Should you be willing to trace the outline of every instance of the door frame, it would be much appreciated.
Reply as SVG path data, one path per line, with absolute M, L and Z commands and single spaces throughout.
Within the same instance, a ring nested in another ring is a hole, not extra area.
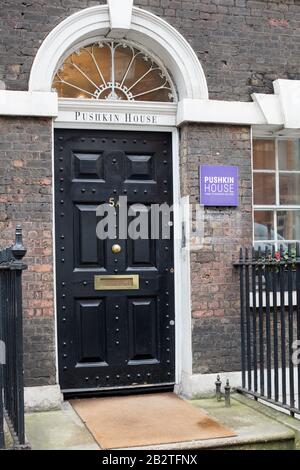
M 53 271 L 54 293 L 55 335 L 56 379 L 59 385 L 57 318 L 57 296 L 56 273 L 56 238 L 55 215 L 55 178 L 54 165 L 55 161 L 54 146 L 54 133 L 55 129 L 105 130 L 152 132 L 169 132 L 172 136 L 172 166 L 173 188 L 174 220 L 174 267 L 175 271 L 174 276 L 174 294 L 175 316 L 175 387 L 180 386 L 182 373 L 188 365 L 188 370 L 192 359 L 191 352 L 191 309 L 190 288 L 185 286 L 190 286 L 190 266 L 189 257 L 186 252 L 186 247 L 184 254 L 182 247 L 182 236 L 180 178 L 179 131 L 176 127 L 162 126 L 103 124 L 99 124 L 76 122 L 72 123 L 68 122 L 58 122 L 52 121 L 52 182 L 53 212 L 52 216 L 53 220 Z

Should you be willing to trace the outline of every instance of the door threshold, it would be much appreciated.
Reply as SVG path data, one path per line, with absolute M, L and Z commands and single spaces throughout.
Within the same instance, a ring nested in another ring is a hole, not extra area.
M 80 398 L 95 397 L 108 396 L 127 395 L 134 394 L 168 392 L 174 390 L 175 383 L 173 381 L 172 383 L 156 384 L 148 385 L 143 385 L 111 387 L 96 388 L 80 389 L 60 389 L 63 395 L 65 400 L 73 398 Z

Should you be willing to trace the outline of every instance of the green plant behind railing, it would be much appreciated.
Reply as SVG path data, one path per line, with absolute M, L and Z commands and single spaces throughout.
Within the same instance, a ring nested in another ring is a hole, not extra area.
M 289 247 L 290 248 L 284 250 L 282 246 L 278 251 L 273 247 L 272 251 L 267 248 L 263 251 L 259 248 L 255 252 L 255 258 L 258 263 L 255 270 L 258 270 L 260 266 L 264 268 L 267 266 L 275 266 L 278 271 L 282 265 L 284 270 L 288 270 L 289 266 L 291 266 L 293 271 L 296 270 L 296 264 L 300 262 L 299 253 L 297 256 L 297 250 L 293 248 Z

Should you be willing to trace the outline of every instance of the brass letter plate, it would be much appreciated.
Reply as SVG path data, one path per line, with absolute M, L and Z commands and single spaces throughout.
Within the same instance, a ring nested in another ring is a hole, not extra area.
M 94 290 L 126 290 L 139 289 L 139 275 L 95 275 L 94 278 Z

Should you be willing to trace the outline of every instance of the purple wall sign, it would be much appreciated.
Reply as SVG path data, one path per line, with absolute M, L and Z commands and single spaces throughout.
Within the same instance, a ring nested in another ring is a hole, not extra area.
M 199 167 L 200 187 L 200 204 L 207 206 L 238 206 L 238 166 L 224 166 L 202 165 Z

